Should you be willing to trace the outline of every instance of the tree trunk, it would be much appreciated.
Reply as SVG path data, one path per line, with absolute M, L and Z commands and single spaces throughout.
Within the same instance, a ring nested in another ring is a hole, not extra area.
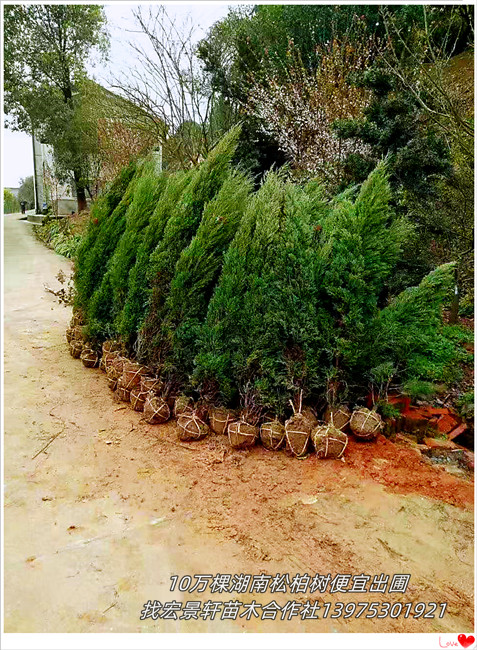
M 74 177 L 76 190 L 77 200 L 77 209 L 78 213 L 82 211 L 87 209 L 86 192 L 84 185 L 80 181 L 80 174 L 76 171 L 74 171 Z

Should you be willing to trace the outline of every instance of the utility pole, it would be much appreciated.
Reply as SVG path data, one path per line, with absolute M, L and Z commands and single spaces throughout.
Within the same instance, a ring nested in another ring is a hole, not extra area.
M 34 131 L 32 128 L 32 137 L 33 159 L 34 170 L 33 179 L 34 188 L 35 210 L 35 214 L 39 214 L 39 210 L 38 191 L 36 177 L 36 167 L 35 144 L 35 140 Z

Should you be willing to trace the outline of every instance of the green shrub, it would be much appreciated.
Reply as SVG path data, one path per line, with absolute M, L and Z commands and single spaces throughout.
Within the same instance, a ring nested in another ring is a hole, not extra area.
M 73 258 L 82 242 L 82 237 L 81 233 L 76 231 L 69 219 L 46 218 L 40 226 L 33 226 L 36 237 L 50 248 L 54 250 L 56 253 L 68 258 Z
M 252 189 L 252 181 L 240 173 L 232 173 L 224 182 L 216 197 L 206 205 L 199 227 L 189 246 L 183 250 L 176 265 L 169 294 L 166 301 L 160 339 L 157 344 L 162 359 L 168 359 L 168 370 L 174 369 L 176 373 L 187 376 L 193 369 L 193 361 L 197 351 L 197 342 L 210 298 L 222 266 L 223 256 L 239 225 Z
M 310 207 L 313 201 L 303 190 L 285 183 L 277 174 L 269 173 L 264 184 L 253 198 L 245 214 L 240 227 L 225 257 L 223 270 L 208 309 L 206 322 L 202 332 L 200 350 L 196 358 L 194 381 L 204 393 L 213 390 L 218 400 L 231 403 L 246 391 L 255 395 L 261 406 L 272 408 L 279 413 L 283 412 L 289 399 L 298 388 L 313 386 L 320 382 L 320 354 L 326 346 L 326 328 L 330 319 L 318 306 L 316 276 L 318 267 Z
M 166 186 L 159 202 L 158 201 L 137 251 L 135 263 L 130 272 L 128 280 L 128 292 L 118 326 L 119 333 L 125 342 L 132 347 L 135 341 L 145 315 L 150 293 L 150 287 L 147 280 L 150 256 L 162 238 L 164 229 L 180 198 L 192 177 L 193 171 L 185 173 L 178 172 L 168 177 Z
M 96 238 L 102 227 L 104 219 L 110 215 L 120 202 L 127 188 L 133 177 L 136 170 L 136 162 L 131 162 L 127 167 L 123 168 L 111 185 L 109 189 L 102 193 L 92 204 L 87 229 L 77 250 L 75 263 L 79 280 L 85 264 L 85 259 L 91 249 L 93 248 Z
M 108 325 L 108 331 L 117 331 L 120 315 L 126 299 L 128 284 L 128 277 L 130 269 L 134 266 L 137 250 L 141 243 L 147 225 L 166 183 L 165 175 L 158 175 L 156 171 L 156 164 L 154 160 L 149 160 L 144 163 L 141 175 L 135 185 L 132 200 L 126 212 L 124 229 L 108 262 L 106 272 L 103 276 L 100 286 L 91 297 L 88 310 L 88 317 L 92 329 L 89 335 L 99 335 Z
M 403 393 L 409 395 L 413 400 L 418 399 L 424 399 L 429 398 L 440 392 L 440 388 L 433 383 L 420 380 L 416 379 L 409 379 L 403 386 Z
M 79 248 L 75 266 L 75 282 L 76 294 L 75 305 L 87 311 L 92 294 L 98 289 L 107 267 L 107 262 L 114 252 L 117 244 L 125 228 L 125 216 L 128 208 L 133 199 L 135 186 L 141 174 L 142 167 L 139 163 L 135 168 L 131 165 L 128 169 L 130 173 L 134 169 L 134 173 L 131 178 L 128 173 L 121 176 L 122 181 L 121 188 L 125 188 L 122 198 L 112 211 L 108 211 L 116 201 L 120 193 L 119 180 L 113 194 L 114 198 L 108 202 L 102 201 L 92 213 L 98 215 L 89 221 L 89 225 L 83 245 Z M 94 222 L 97 217 L 98 223 Z M 125 186 L 129 178 L 129 183 Z
M 159 351 L 156 347 L 164 314 L 164 305 L 168 294 L 176 263 L 183 249 L 188 245 L 198 228 L 205 204 L 215 196 L 229 173 L 231 159 L 234 153 L 241 127 L 234 127 L 224 137 L 208 156 L 206 160 L 195 170 L 191 179 L 184 191 L 176 208 L 165 226 L 163 237 L 150 257 L 148 279 L 152 287 L 148 308 L 147 318 L 141 331 L 141 345 L 140 352 L 149 362 L 160 364 Z

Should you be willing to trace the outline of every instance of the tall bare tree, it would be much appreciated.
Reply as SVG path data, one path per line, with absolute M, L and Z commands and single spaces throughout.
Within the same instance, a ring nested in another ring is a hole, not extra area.
M 199 35 L 196 28 L 188 19 L 181 24 L 168 14 L 165 7 L 161 6 L 139 7 L 133 14 L 139 28 L 136 32 L 135 40 L 128 43 L 137 57 L 137 65 L 121 77 L 115 77 L 112 86 L 121 91 L 123 95 L 149 115 L 164 149 L 165 157 L 176 167 L 187 167 L 200 161 L 216 143 L 219 134 L 210 124 L 216 98 L 196 52 Z M 138 39 L 138 33 L 144 37 Z

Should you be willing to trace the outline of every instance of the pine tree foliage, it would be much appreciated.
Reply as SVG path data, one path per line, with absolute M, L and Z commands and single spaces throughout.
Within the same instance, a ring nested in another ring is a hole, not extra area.
M 150 265 L 148 279 L 152 286 L 147 318 L 141 332 L 140 350 L 147 350 L 148 362 L 160 363 L 156 346 L 164 314 L 164 305 L 168 294 L 176 263 L 182 251 L 190 242 L 198 228 L 205 204 L 216 195 L 230 171 L 230 162 L 235 151 L 241 127 L 236 126 L 227 133 L 195 172 L 165 228 L 163 237 L 150 258 Z
M 362 359 L 360 365 L 366 364 L 371 368 L 384 360 L 393 362 L 396 367 L 413 376 L 420 374 L 416 366 L 419 357 L 436 358 L 436 360 L 450 361 L 455 349 L 442 335 L 442 304 L 449 296 L 455 284 L 455 263 L 449 263 L 439 267 L 424 278 L 418 286 L 408 288 L 391 301 L 389 305 L 380 311 L 372 323 L 368 337 L 367 344 L 368 358 Z
M 77 302 L 86 307 L 90 336 L 105 338 L 119 333 L 141 359 L 189 392 L 196 391 L 205 398 L 231 406 L 241 405 L 286 416 L 289 400 L 302 391 L 307 400 L 343 398 L 343 390 L 362 395 L 370 382 L 396 375 L 400 380 L 454 382 L 465 354 L 458 330 L 442 325 L 442 307 L 455 281 L 454 264 L 441 265 L 418 284 L 393 298 L 389 288 L 411 226 L 393 213 L 386 164 L 380 164 L 360 187 L 350 188 L 330 201 L 315 180 L 302 187 L 288 181 L 286 171 L 268 173 L 259 190 L 253 193 L 251 179 L 229 166 L 237 135 L 231 131 L 200 166 L 187 172 L 158 176 L 151 161 L 144 161 L 134 172 L 131 167 L 93 209 L 94 213 L 76 263 Z
M 161 240 L 167 223 L 193 175 L 193 171 L 186 172 L 177 172 L 168 177 L 166 186 L 145 230 L 143 239 L 138 248 L 135 263 L 130 272 L 128 282 L 128 292 L 118 327 L 118 330 L 124 341 L 130 345 L 134 343 L 144 317 L 150 293 L 150 288 L 147 281 L 150 256 Z
M 117 327 L 115 320 L 120 314 L 126 298 L 129 272 L 135 262 L 137 249 L 140 244 L 142 236 L 166 183 L 165 175 L 157 173 L 155 161 L 151 159 L 144 162 L 141 175 L 135 186 L 133 196 L 124 218 L 124 229 L 118 241 L 113 254 L 110 258 L 100 286 L 91 298 L 88 315 L 93 330 L 98 332 L 106 329 L 110 333 L 116 333 Z
M 282 412 L 289 398 L 299 386 L 319 384 L 321 354 L 326 346 L 324 333 L 330 321 L 319 307 L 317 275 L 320 271 L 320 258 L 317 254 L 315 237 L 316 199 L 300 189 L 286 184 L 277 174 L 269 173 L 263 186 L 255 196 L 227 253 L 218 286 L 210 303 L 201 340 L 202 345 L 196 360 L 195 381 L 206 387 L 216 384 L 220 400 L 228 402 L 247 391 L 254 394 L 261 405 Z
M 137 163 L 131 162 L 127 167 L 123 168 L 111 185 L 110 189 L 96 199 L 91 208 L 91 215 L 86 232 L 82 239 L 77 251 L 75 259 L 75 270 L 76 302 L 77 306 L 85 307 L 93 288 L 91 281 L 91 277 L 93 270 L 93 251 L 97 238 L 105 226 L 105 222 L 119 205 L 136 172 Z
M 183 250 L 176 265 L 169 295 L 165 303 L 164 318 L 159 346 L 163 349 L 162 358 L 169 356 L 169 363 L 182 374 L 192 372 L 193 360 L 197 351 L 197 341 L 210 298 L 222 266 L 223 256 L 236 232 L 252 190 L 252 181 L 240 172 L 234 172 L 226 179 L 215 198 L 206 205 L 198 230 L 188 247 Z

